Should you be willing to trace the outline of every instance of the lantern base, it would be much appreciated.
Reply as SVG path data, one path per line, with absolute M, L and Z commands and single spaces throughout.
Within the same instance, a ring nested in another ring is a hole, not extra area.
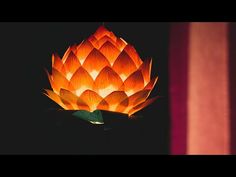
M 127 121 L 130 121 L 127 114 L 124 114 L 115 112 L 105 111 L 95 110 L 94 112 L 90 112 L 82 110 L 78 111 L 77 111 L 71 114 L 76 117 L 89 122 L 93 124 L 104 124 L 104 129 L 105 131 L 109 130 L 113 127 L 115 126 L 119 126 L 120 124 L 127 123 Z
M 141 152 L 143 143 L 142 138 L 144 136 L 142 132 L 143 123 L 142 122 L 143 119 L 130 119 L 127 114 L 122 114 L 113 112 L 105 111 L 100 111 L 102 115 L 104 124 L 96 124 L 96 125 L 77 117 L 73 115 L 76 111 L 58 110 L 51 110 L 46 112 L 46 116 L 44 124 L 44 131 L 48 133 L 45 138 L 47 141 L 47 152 L 53 153 L 74 154 L 127 154 Z
M 97 110 L 93 111 L 95 112 L 89 112 L 84 110 L 81 110 L 74 112 L 72 115 L 76 117 L 80 118 L 93 124 L 104 124 L 104 123 L 101 111 Z

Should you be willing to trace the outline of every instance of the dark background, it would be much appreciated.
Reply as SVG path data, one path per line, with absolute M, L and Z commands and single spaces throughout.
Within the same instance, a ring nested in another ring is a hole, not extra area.
M 168 65 L 169 23 L 135 23 L 131 22 L 121 23 L 116 22 L 112 23 L 105 22 L 106 27 L 135 47 L 142 59 L 149 57 L 153 58 L 152 76 L 159 75 L 159 80 L 150 97 L 157 95 L 162 96 L 158 100 L 148 107 L 137 113 L 140 118 L 131 122 L 115 125 L 112 129 L 104 130 L 104 126 L 93 125 L 73 117 L 68 113 L 55 111 L 59 106 L 43 95 L 43 88 L 50 88 L 49 82 L 43 68 L 50 70 L 51 66 L 51 54 L 57 52 L 61 57 L 69 45 L 79 43 L 93 33 L 102 23 L 93 22 L 87 23 L 83 22 L 73 23 L 30 23 L 32 22 L 6 23 L 1 22 L 0 28 L 1 94 L 0 137 L 0 153 L 5 154 L 11 153 L 29 154 L 27 153 L 40 154 L 62 154 L 60 153 L 70 154 L 169 154 L 170 130 L 170 124 L 168 106 Z

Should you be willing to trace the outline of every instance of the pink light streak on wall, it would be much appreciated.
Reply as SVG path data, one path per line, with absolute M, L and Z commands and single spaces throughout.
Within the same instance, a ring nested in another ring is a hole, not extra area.
M 190 27 L 189 50 L 188 96 L 188 115 L 187 138 L 187 154 L 230 154 L 229 140 L 230 138 L 229 123 L 229 117 L 228 72 L 228 27 L 227 23 L 191 23 Z
M 230 111 L 229 66 L 229 27 L 228 23 L 172 23 L 170 39 L 170 60 L 169 64 L 170 74 L 170 99 L 171 121 L 171 150 L 172 154 L 230 154 L 230 134 L 232 130 L 230 130 Z

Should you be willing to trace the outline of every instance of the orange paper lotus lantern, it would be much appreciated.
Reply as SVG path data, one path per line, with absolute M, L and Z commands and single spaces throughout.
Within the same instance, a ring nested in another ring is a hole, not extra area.
M 47 73 L 53 91 L 51 90 L 45 89 L 47 96 L 66 110 L 83 110 L 91 112 L 98 110 L 102 110 L 128 114 L 129 117 L 136 112 L 142 109 L 154 101 L 157 98 L 147 99 L 155 85 L 159 77 L 151 78 L 151 72 L 152 60 L 148 59 L 143 62 L 134 48 L 124 40 L 115 36 L 112 32 L 107 30 L 104 26 L 99 27 L 95 33 L 78 45 L 70 46 L 65 53 L 62 59 L 57 55 L 53 53 L 52 60 L 52 74 Z

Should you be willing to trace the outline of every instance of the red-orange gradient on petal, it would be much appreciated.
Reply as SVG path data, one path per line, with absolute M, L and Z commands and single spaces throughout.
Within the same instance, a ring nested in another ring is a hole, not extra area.
M 92 112 L 98 109 L 128 114 L 129 116 L 142 109 L 152 103 L 156 98 L 148 100 L 148 97 L 155 85 L 158 79 L 158 77 L 151 78 L 151 70 L 152 60 L 149 59 L 142 61 L 134 47 L 129 44 L 123 39 L 116 36 L 110 31 L 103 26 L 100 26 L 95 33 L 79 44 L 69 47 L 61 60 L 58 55 L 54 54 L 52 58 L 52 74 L 47 73 L 53 91 L 47 89 L 45 94 L 59 105 L 66 110 L 86 110 Z

